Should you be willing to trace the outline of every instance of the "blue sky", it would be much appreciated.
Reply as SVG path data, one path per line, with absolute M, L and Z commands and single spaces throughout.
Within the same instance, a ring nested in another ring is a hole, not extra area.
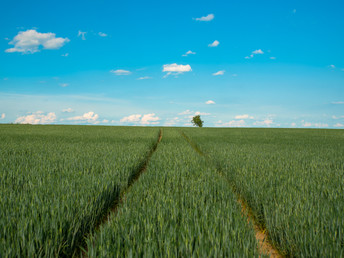
M 303 127 L 344 128 L 344 20 L 343 15 L 344 5 L 341 1 L 131 1 L 2 1 L 0 11 L 0 123 L 76 124 L 189 126 L 192 115 L 200 114 L 206 126 L 238 127 Z

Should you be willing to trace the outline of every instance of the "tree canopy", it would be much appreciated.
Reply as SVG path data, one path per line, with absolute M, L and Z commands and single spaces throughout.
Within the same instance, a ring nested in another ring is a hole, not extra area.
M 193 117 L 191 121 L 194 126 L 203 127 L 203 125 L 204 121 L 202 121 L 200 115 L 197 115 Z

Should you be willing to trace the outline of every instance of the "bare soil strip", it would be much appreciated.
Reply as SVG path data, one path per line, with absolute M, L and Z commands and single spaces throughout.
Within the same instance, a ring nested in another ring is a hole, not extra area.
M 235 189 L 233 183 L 229 181 L 222 171 L 219 165 L 216 165 L 216 170 L 224 179 L 230 186 L 233 191 L 237 197 L 238 202 L 241 206 L 242 210 L 242 214 L 247 217 L 248 223 L 252 222 L 254 228 L 255 234 L 258 244 L 258 250 L 261 255 L 269 255 L 270 257 L 277 258 L 284 257 L 280 253 L 271 243 L 270 239 L 268 238 L 268 234 L 265 228 L 262 229 L 261 226 L 257 222 L 251 208 L 247 204 L 246 202 L 239 194 Z M 214 164 L 216 163 L 213 161 L 203 152 L 200 149 L 184 132 L 180 132 L 181 134 L 194 150 L 199 154 L 204 157 L 209 161 Z
M 129 178 L 127 187 L 123 190 L 119 196 L 119 198 L 115 200 L 113 204 L 104 215 L 103 219 L 99 221 L 99 222 L 95 227 L 93 231 L 89 233 L 89 235 L 85 237 L 87 238 L 91 236 L 92 232 L 99 230 L 99 228 L 110 220 L 110 216 L 117 213 L 119 206 L 126 200 L 125 196 L 133 185 L 146 170 L 151 157 L 156 150 L 158 146 L 162 139 L 162 129 L 160 129 L 158 138 L 156 142 L 152 147 L 147 155 L 147 158 L 139 164 L 138 169 L 135 169 Z M 75 250 L 74 255 L 75 256 L 79 256 L 84 257 L 88 257 L 87 255 L 87 251 L 86 238 L 83 245 L 79 246 L 78 250 Z

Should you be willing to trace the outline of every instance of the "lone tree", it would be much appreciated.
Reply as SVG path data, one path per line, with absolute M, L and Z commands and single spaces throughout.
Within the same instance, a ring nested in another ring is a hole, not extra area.
M 197 115 L 193 117 L 191 121 L 194 126 L 203 127 L 203 125 L 204 121 L 201 120 L 200 115 Z

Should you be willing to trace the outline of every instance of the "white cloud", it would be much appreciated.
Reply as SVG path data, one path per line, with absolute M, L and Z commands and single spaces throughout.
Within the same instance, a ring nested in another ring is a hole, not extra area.
M 197 111 L 186 110 L 180 113 L 177 114 L 179 115 L 186 116 L 190 118 L 191 118 L 196 115 L 201 115 L 206 116 L 211 114 L 209 113 Z
M 253 123 L 253 125 L 264 126 L 270 127 L 273 123 L 274 124 L 273 120 L 271 118 L 267 118 L 262 121 L 257 121 Z
M 314 126 L 320 128 L 328 127 L 328 124 L 324 123 L 314 123 Z
M 5 50 L 5 52 L 10 53 L 16 52 L 27 53 L 34 53 L 40 51 L 40 46 L 43 46 L 44 49 L 58 49 L 62 47 L 66 43 L 70 41 L 68 38 L 56 38 L 56 33 L 40 33 L 35 30 L 28 30 L 26 31 L 20 31 L 13 39 L 9 44 L 14 45 L 14 47 Z
M 109 120 L 105 119 L 101 122 L 104 123 L 109 123 Z
M 270 57 L 271 60 L 276 60 L 276 57 Z
M 88 123 L 97 124 L 99 123 L 98 119 L 99 117 L 100 116 L 92 111 L 85 113 L 81 116 L 70 117 L 65 120 L 73 121 L 88 122 Z
M 328 124 L 324 123 L 315 123 L 307 122 L 303 120 L 301 122 L 303 127 L 316 127 L 321 128 L 328 127 Z
M 60 56 L 67 57 L 69 56 L 69 53 L 64 53 L 66 54 L 63 54 Z
M 335 119 L 340 119 L 344 118 L 344 116 L 340 116 L 338 117 L 333 115 L 332 118 Z
M 260 54 L 264 54 L 264 52 L 260 49 L 252 51 L 252 53 L 248 56 L 245 57 L 245 59 L 250 59 L 254 57 L 254 55 Z
M 137 78 L 137 80 L 144 80 L 153 78 L 148 76 L 145 76 Z
M 201 115 L 205 116 L 210 115 L 210 113 L 202 112 L 197 111 L 193 114 L 196 115 Z
M 216 47 L 221 43 L 217 40 L 214 41 L 214 42 L 208 45 L 208 47 Z
M 6 117 L 5 113 L 2 113 L 0 117 L 0 119 L 4 119 Z
M 71 108 L 65 108 L 67 109 L 63 109 L 62 112 L 67 113 L 71 113 L 75 111 Z
M 208 105 L 214 104 L 216 103 L 212 100 L 209 100 L 204 103 Z
M 171 64 L 167 64 L 163 65 L 163 72 L 167 72 L 167 73 L 164 77 L 164 78 L 172 74 L 177 75 L 185 72 L 189 72 L 192 71 L 191 66 L 189 64 L 185 65 L 179 65 L 175 63 Z
M 235 74 L 232 74 L 233 77 L 237 77 L 239 75 Z
M 309 122 L 306 122 L 302 121 L 302 126 L 307 127 L 309 127 L 313 125 Z
M 247 115 L 249 114 L 242 114 L 244 115 L 239 115 L 235 116 L 235 119 L 254 119 L 254 117 L 252 116 Z
M 167 119 L 164 125 L 167 126 L 171 126 L 175 125 L 179 122 L 179 118 L 177 117 L 175 117 L 171 119 Z
M 100 32 L 97 34 L 101 37 L 107 37 L 108 35 L 106 33 Z
M 88 32 L 83 32 L 79 30 L 78 33 L 78 37 L 81 37 L 83 39 L 81 40 L 86 40 L 85 36 L 87 33 Z
M 192 55 L 196 54 L 196 52 L 193 52 L 190 50 L 188 51 L 184 54 L 181 56 L 187 56 L 191 54 Z
M 194 20 L 201 21 L 210 21 L 214 19 L 214 14 L 207 14 L 209 15 L 198 18 L 194 18 Z
M 56 114 L 53 112 L 47 113 L 49 114 L 44 114 L 44 112 L 40 111 L 36 111 L 38 112 L 34 112 L 26 116 L 22 116 L 17 118 L 14 123 L 25 124 L 47 124 L 52 123 L 56 121 Z
M 151 113 L 149 114 L 145 114 L 143 115 L 139 114 L 135 114 L 125 117 L 120 120 L 120 122 L 125 123 L 133 123 L 145 125 L 158 124 L 160 119 L 160 118 L 155 115 L 155 113 Z
M 224 75 L 225 71 L 226 70 L 221 70 L 212 74 L 214 76 Z
M 246 125 L 244 120 L 234 120 L 227 122 L 222 122 L 220 119 L 217 123 L 216 121 L 216 126 L 219 127 L 245 127 Z
M 180 113 L 177 114 L 179 115 L 189 115 L 194 113 L 195 112 L 188 110 L 186 110 Z
M 296 127 L 296 123 L 294 121 L 292 124 L 291 122 L 291 127 Z
M 117 69 L 119 70 L 111 70 L 110 72 L 116 75 L 130 75 L 131 73 L 130 71 L 121 69 Z
M 338 123 L 333 126 L 335 127 L 344 127 L 344 124 Z
M 137 122 L 141 120 L 139 119 L 143 116 L 139 114 L 135 114 L 133 115 L 132 115 L 125 117 L 120 120 L 120 122 L 130 122 L 128 123 Z
M 60 83 L 59 85 L 62 87 L 66 87 L 70 85 L 67 83 Z
M 336 68 L 336 66 L 332 64 L 328 66 L 331 68 L 334 69 Z
M 253 51 L 252 54 L 264 54 L 264 52 L 260 49 Z
M 332 102 L 332 104 L 344 104 L 344 101 L 338 101 L 336 102 Z
M 150 113 L 152 114 L 147 114 L 143 115 L 142 119 L 141 120 L 141 124 L 147 125 L 150 124 L 156 124 L 160 123 L 157 121 L 161 119 L 160 118 L 156 116 L 155 117 L 155 113 Z

